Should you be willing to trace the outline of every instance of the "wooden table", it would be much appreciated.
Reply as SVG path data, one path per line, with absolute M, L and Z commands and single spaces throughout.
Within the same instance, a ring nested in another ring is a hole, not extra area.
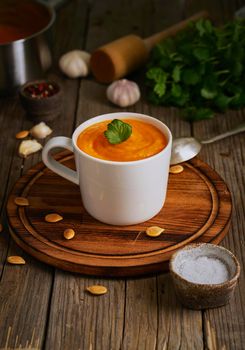
M 8 194 L 15 181 L 32 166 L 42 159 L 40 153 L 23 160 L 17 154 L 19 142 L 14 138 L 17 132 L 31 127 L 33 123 L 27 118 L 17 98 L 0 99 L 0 124 L 1 128 L 0 149 L 0 177 L 1 219 L 4 229 L 0 236 L 0 349 L 67 349 L 71 350 L 86 349 L 92 350 L 123 349 L 127 350 L 180 349 L 245 349 L 245 288 L 244 271 L 245 261 L 244 188 L 244 156 L 245 152 L 244 135 L 238 135 L 214 144 L 206 145 L 199 156 L 214 168 L 226 181 L 232 193 L 234 209 L 230 231 L 222 244 L 235 253 L 243 267 L 239 284 L 232 301 L 227 306 L 217 309 L 201 311 L 194 311 L 183 308 L 176 299 L 169 274 L 156 275 L 144 278 L 124 279 L 101 279 L 64 272 L 41 263 L 25 253 L 13 242 L 8 232 L 5 214 L 5 206 Z M 116 0 L 70 0 L 57 11 L 54 48 L 56 63 L 61 54 L 72 49 L 84 49 L 91 51 L 100 45 L 118 37 L 132 32 L 144 36 L 151 34 L 205 8 L 209 11 L 217 23 L 221 23 L 233 16 L 234 12 L 244 4 L 243 0 L 196 1 L 192 0 Z M 101 114 L 119 110 L 107 101 L 105 95 L 106 86 L 95 82 L 93 78 L 78 80 L 70 80 L 61 75 L 56 65 L 50 74 L 61 83 L 65 91 L 63 112 L 60 117 L 50 124 L 54 131 L 53 135 L 71 135 L 75 127 L 88 118 Z M 147 103 L 143 93 L 141 101 L 127 110 L 144 113 L 161 119 L 168 124 L 175 136 L 193 135 L 202 139 L 227 130 L 244 120 L 244 111 L 230 111 L 223 115 L 217 115 L 213 120 L 189 123 L 179 118 L 179 111 L 174 108 L 155 107 Z M 100 283 L 108 287 L 109 293 L 101 297 L 92 297 L 83 291 L 87 285 Z M 27 263 L 23 266 L 11 266 L 6 261 L 8 255 L 22 255 Z M 135 73 L 131 78 L 141 82 L 142 73 Z

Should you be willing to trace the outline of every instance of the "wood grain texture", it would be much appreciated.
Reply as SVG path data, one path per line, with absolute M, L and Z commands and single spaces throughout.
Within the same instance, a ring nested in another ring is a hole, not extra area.
M 173 289 L 173 285 L 169 274 L 157 276 L 158 304 L 158 330 L 157 345 L 156 349 L 160 350 L 161 349 L 203 349 L 202 319 L 202 314 L 198 311 L 190 310 L 183 308 L 178 300 L 177 301 Z
M 162 1 L 120 1 L 94 1 L 91 8 L 88 32 L 86 43 L 86 50 L 92 50 L 104 43 L 131 32 L 142 35 L 143 37 L 151 34 L 170 24 L 177 22 L 182 16 L 183 2 L 179 0 L 174 9 L 171 5 L 171 0 L 162 2 Z M 76 126 L 86 119 L 104 113 L 117 112 L 118 108 L 107 102 L 106 95 L 106 86 L 97 83 L 92 80 L 82 80 L 80 88 L 76 118 Z M 128 295 L 133 295 L 136 290 L 140 288 L 142 279 L 130 284 L 122 282 L 125 288 L 118 290 L 118 294 L 123 290 L 124 292 L 120 300 L 115 300 L 114 306 L 121 302 L 125 305 L 124 310 L 120 309 L 114 319 L 113 324 L 118 325 L 116 338 L 104 340 L 104 344 L 103 349 L 120 349 L 123 340 L 128 337 L 127 333 L 130 329 L 130 333 L 135 338 L 142 327 L 145 330 L 149 327 L 145 322 L 141 325 L 132 323 L 128 312 L 126 315 L 126 305 L 128 301 Z M 135 105 L 126 110 L 143 113 L 155 116 L 163 120 L 170 125 L 171 129 L 175 135 L 190 135 L 190 128 L 189 124 L 179 119 L 175 109 L 168 109 L 149 106 L 146 102 L 143 80 L 139 74 L 135 73 L 128 78 L 139 80 L 142 96 L 142 100 Z M 143 279 L 144 282 L 143 299 L 143 310 L 147 309 L 146 303 L 148 299 L 144 295 L 145 294 L 149 295 L 152 285 L 151 279 Z M 147 342 L 147 332 L 141 331 L 141 344 L 148 343 L 149 349 L 153 349 L 157 341 L 151 336 L 152 343 Z M 48 337 L 46 344 L 46 349 L 49 349 L 49 345 L 58 342 L 60 338 L 55 334 L 49 330 Z M 141 313 L 137 303 L 132 302 L 129 304 L 131 315 L 139 313 L 144 318 L 146 313 Z M 94 324 L 94 314 L 86 314 L 86 318 L 83 316 L 82 323 Z M 79 337 L 74 336 L 70 344 L 75 349 L 79 349 L 81 341 Z M 92 332 L 98 340 L 102 337 L 100 324 L 96 329 L 93 327 Z M 200 338 L 199 328 L 194 327 L 192 336 Z M 100 310 L 104 317 L 104 322 L 107 322 L 107 312 L 104 310 Z M 151 313 L 151 322 L 156 322 L 157 314 Z M 49 329 L 56 327 L 54 321 L 53 317 L 50 321 Z M 114 289 L 115 285 L 114 281 L 109 281 L 109 289 Z M 71 310 L 67 310 L 66 315 L 63 311 L 61 314 L 63 318 L 68 317 Z M 101 345 L 97 342 L 97 347 L 89 347 L 89 349 L 102 349 Z M 62 332 L 62 337 L 64 344 L 66 341 L 66 333 Z M 85 341 L 90 337 L 89 334 L 83 334 Z M 95 278 L 91 280 L 95 284 L 100 281 Z M 55 308 L 51 308 L 51 314 L 55 314 Z M 167 329 L 162 329 L 161 333 L 166 333 Z M 128 350 L 135 350 L 135 348 L 129 346 Z M 123 318 L 123 324 L 117 322 Z M 81 315 L 75 311 L 77 318 Z M 181 333 L 178 341 L 181 343 Z M 172 291 L 170 291 L 171 295 L 175 298 Z M 56 289 L 53 297 L 57 295 Z M 134 11 L 130 11 L 133 5 Z M 59 275 L 55 278 L 61 278 Z
M 30 254 L 44 262 L 69 271 L 102 276 L 131 276 L 163 271 L 168 268 L 167 263 L 173 252 L 191 242 L 219 242 L 227 232 L 229 227 L 231 214 L 231 199 L 229 191 L 222 179 L 206 164 L 197 159 L 183 164 L 185 170 L 179 174 L 170 174 L 166 201 L 162 210 L 153 218 L 144 223 L 130 226 L 113 226 L 104 224 L 92 218 L 83 208 L 78 187 L 70 182 L 53 173 L 41 163 L 30 169 L 25 176 L 19 179 L 10 195 L 7 206 L 7 212 L 11 235 L 17 243 Z M 159 237 L 152 239 L 145 234 L 146 228 L 152 226 L 159 226 L 165 229 L 164 233 Z M 62 164 L 71 168 L 75 168 L 73 155 L 66 154 L 56 156 Z M 59 213 L 63 220 L 56 223 L 47 223 L 44 219 L 46 215 L 53 212 Z M 63 233 L 66 228 L 73 228 L 77 235 L 71 240 L 64 240 Z M 26 207 L 18 207 L 15 202 L 16 197 L 26 197 L 30 205 Z
M 222 244 L 236 255 L 241 264 L 242 271 L 244 270 L 245 264 L 244 256 L 245 238 L 244 222 L 245 212 L 244 201 L 245 147 L 245 141 L 244 134 L 240 134 L 206 146 L 201 151 L 200 156 L 210 164 L 224 179 L 227 183 L 231 191 L 233 199 L 233 212 L 231 224 L 230 233 L 224 240 Z M 207 348 L 228 349 L 244 349 L 245 325 L 245 293 L 244 295 L 245 284 L 244 273 L 241 273 L 240 280 L 233 299 L 227 306 L 218 309 L 205 311 L 203 312 L 204 326 L 204 337 Z M 194 136 L 200 139 L 206 139 L 220 133 L 227 131 L 245 120 L 245 109 L 238 111 L 229 111 L 223 114 L 217 114 L 213 120 L 194 123 L 193 128 Z M 242 1 L 227 1 L 221 0 L 216 2 L 208 3 L 211 12 L 214 16 L 215 22 L 221 24 L 233 17 L 235 11 L 245 3 Z M 190 0 L 188 11 L 196 10 L 196 2 Z M 197 6 L 205 6 L 207 2 L 201 1 Z M 213 338 L 213 343 L 209 340 Z
M 118 1 L 116 6 L 114 1 L 107 2 L 107 4 L 97 1 L 92 8 L 87 43 L 87 49 L 93 49 L 104 43 L 112 40 L 119 36 L 134 32 L 143 36 L 147 36 L 168 25 L 174 23 L 183 18 L 183 1 L 178 1 L 172 8 L 172 1 L 151 1 L 150 9 L 146 2 L 134 1 L 134 6 L 137 10 L 128 12 L 129 7 L 131 9 L 132 2 L 128 2 Z M 83 81 L 80 88 L 76 125 L 78 125 L 84 120 L 90 117 L 105 113 L 118 111 L 118 108 L 108 103 L 105 96 L 106 86 L 97 84 L 93 80 L 89 81 Z M 186 135 L 190 135 L 190 125 L 178 118 L 178 112 L 174 109 L 170 109 L 150 106 L 146 102 L 146 95 L 142 77 L 136 73 L 129 77 L 139 81 L 142 94 L 142 100 L 135 105 L 127 109 L 128 110 L 155 116 L 169 124 L 175 136 Z M 122 343 L 124 338 L 128 338 L 126 329 L 130 331 L 134 338 L 140 330 L 141 325 L 132 323 L 125 311 L 124 313 L 124 322 L 122 332 L 118 332 L 120 339 L 122 333 Z M 128 295 L 132 295 L 141 285 L 141 281 L 136 280 L 134 284 L 125 284 L 125 296 L 120 302 L 126 305 L 128 301 Z M 149 279 L 145 279 L 143 294 L 149 294 L 152 287 L 152 283 Z M 136 303 L 132 302 L 129 304 L 131 314 L 138 314 L 140 310 Z M 170 314 L 170 318 L 165 328 L 158 331 L 167 336 L 169 322 L 175 323 Z M 203 337 L 198 328 L 194 326 L 192 336 L 196 338 Z M 147 332 L 141 332 L 142 342 L 147 341 Z M 104 24 L 105 19 L 111 23 L 105 33 Z M 153 341 L 150 345 L 149 349 L 154 349 L 156 342 L 152 337 Z M 155 322 L 157 318 L 157 314 L 151 314 L 152 318 L 151 322 Z M 181 344 L 181 333 L 177 333 L 176 337 Z M 128 20 L 123 25 L 119 25 L 119 20 L 123 22 L 124 18 Z M 87 322 L 91 322 L 92 315 L 88 315 Z M 111 343 L 107 342 L 107 349 L 111 349 Z M 77 344 L 77 340 L 75 337 L 72 344 Z M 194 324 L 197 324 L 196 317 L 193 317 Z M 147 330 L 148 326 L 144 324 L 144 330 Z M 172 291 L 168 292 L 175 298 Z M 132 16 L 131 23 L 128 16 Z M 123 29 L 126 24 L 127 30 Z M 114 12 L 110 8 L 115 8 Z M 95 284 L 98 281 L 94 279 Z M 146 315 L 141 313 L 142 317 Z M 143 306 L 145 311 L 146 305 Z
M 78 277 L 78 275 L 65 272 L 58 270 L 55 277 L 51 310 L 50 314 L 49 327 L 45 348 L 52 349 L 119 349 L 122 335 L 124 316 L 124 297 L 125 289 L 123 280 L 103 280 L 92 278 Z M 101 296 L 94 296 L 85 291 L 86 287 L 90 286 L 96 284 L 107 286 L 108 292 Z
M 66 281 L 67 275 L 61 273 L 57 270 L 55 274 L 55 284 L 54 286 L 52 300 L 58 300 L 60 307 L 58 316 L 56 310 L 56 303 L 52 303 L 48 323 L 48 329 L 45 349 L 55 348 L 60 349 L 119 349 L 123 335 L 124 313 L 125 285 L 124 281 L 116 281 L 110 280 L 102 281 L 96 278 L 86 279 L 74 274 L 72 278 L 75 286 L 90 284 L 106 284 L 110 294 L 98 298 L 88 297 L 85 304 L 81 299 L 81 307 L 63 309 L 64 303 L 73 304 L 73 296 L 69 291 L 71 287 Z M 111 107 L 107 102 L 105 98 L 105 86 L 101 86 L 89 78 L 81 81 L 77 102 L 76 119 L 76 125 L 80 124 L 82 120 L 86 119 L 97 114 L 110 111 Z M 102 22 L 106 16 L 110 18 L 112 12 L 110 8 L 111 3 L 96 1 L 90 1 L 88 25 L 88 33 L 86 37 L 84 49 L 89 50 L 96 47 L 99 40 L 106 40 L 108 34 L 104 34 Z M 80 326 L 76 333 L 73 332 L 68 334 L 64 327 L 56 328 L 57 317 L 64 319 L 79 319 Z M 123 30 L 122 26 L 117 26 L 117 16 L 114 21 L 113 28 L 117 30 Z M 114 5 L 120 13 L 122 0 Z M 109 29 L 108 36 L 113 35 L 114 30 Z M 60 288 L 64 288 L 64 293 L 60 294 Z M 93 32 L 93 28 L 97 28 L 97 32 Z M 106 301 L 109 296 L 109 303 Z M 129 21 L 126 25 L 130 25 Z M 58 288 L 55 286 L 63 286 Z M 102 7 L 102 14 L 100 9 Z
M 38 263 L 31 267 L 33 259 L 25 254 L 9 237 L 6 220 L 4 220 L 4 231 L 1 235 L 0 240 L 0 249 L 2 254 L 1 267 L 0 290 L 1 295 L 0 310 L 1 315 L 0 322 L 0 348 L 16 348 L 20 346 L 25 347 L 31 346 L 32 347 L 40 348 L 41 336 L 44 332 L 46 321 L 46 313 L 48 305 L 48 297 L 50 289 L 51 281 L 49 273 L 50 267 L 43 268 L 42 264 Z M 25 115 L 16 96 L 8 100 L 7 108 L 1 108 L 2 125 L 1 152 L 2 167 L 1 188 L 5 191 L 2 201 L 2 208 L 4 208 L 7 195 L 14 183 L 21 174 L 23 169 L 23 159 L 18 156 L 18 148 L 20 141 L 15 140 L 15 133 L 23 129 L 23 124 L 25 119 Z M 6 259 L 8 255 L 17 255 L 24 256 L 27 263 L 25 266 L 11 266 L 7 264 Z M 32 283 L 34 283 L 34 287 L 31 290 Z M 41 290 L 41 295 L 38 294 Z
M 123 337 L 121 349 L 125 350 L 128 349 L 155 349 L 157 343 L 158 321 L 157 315 L 158 311 L 156 281 L 156 276 L 151 278 L 147 278 L 135 280 L 126 280 L 126 292 L 125 315 L 124 335 Z
M 47 320 L 53 280 L 53 269 L 33 260 L 30 256 L 26 256 L 24 252 L 8 239 L 6 228 L 0 239 L 0 245 L 3 258 L 3 269 L 0 287 L 1 296 L 0 311 L 1 315 L 0 326 L 0 348 L 30 348 L 41 349 L 46 334 Z M 2 104 L 7 107 L 1 108 L 1 117 L 3 136 L 1 139 L 1 160 L 5 166 L 1 167 L 1 189 L 6 190 L 5 197 L 10 190 L 17 178 L 31 166 L 41 159 L 40 153 L 32 156 L 24 160 L 17 155 L 17 152 L 20 141 L 15 140 L 15 133 L 24 129 L 30 129 L 35 122 L 29 119 L 20 105 L 18 98 L 16 97 L 7 102 L 3 100 Z M 70 135 L 73 128 L 74 116 L 78 86 L 78 82 L 62 79 L 61 75 L 56 69 L 50 75 L 61 83 L 65 93 L 64 104 L 61 115 L 58 119 L 48 124 L 54 131 L 52 136 L 56 134 L 63 134 Z M 70 33 L 74 25 L 74 17 L 71 17 L 71 13 L 81 13 L 81 8 L 86 9 L 86 4 L 82 4 L 81 1 L 72 2 L 58 12 L 55 27 L 55 42 L 54 57 L 57 59 L 62 51 L 71 48 Z M 19 255 L 24 256 L 27 263 L 23 268 L 14 266 L 9 266 L 6 262 L 7 255 Z M 84 37 L 83 32 L 86 25 L 85 19 L 81 24 L 79 20 L 79 29 L 72 38 L 72 45 L 77 45 Z M 67 31 L 62 31 L 64 24 L 64 17 L 66 19 L 65 24 Z M 83 14 L 86 20 L 86 10 Z
M 12 170 L 13 168 L 13 160 L 15 153 L 16 155 L 18 141 L 16 143 L 15 134 L 21 130 L 21 126 L 23 117 L 23 113 L 21 113 L 21 109 L 18 105 L 17 99 L 13 97 L 8 99 L 7 101 L 3 99 L 0 100 L 0 126 L 2 131 L 2 135 L 0 139 L 0 157 L 2 166 L 0 168 L 0 184 L 1 182 L 0 191 L 0 219 L 3 226 L 3 232 L 0 236 L 0 280 L 6 257 L 8 248 L 7 225 L 4 214 L 4 207 L 7 193 L 7 189 L 14 183 L 10 183 L 10 179 L 14 177 L 13 181 L 17 180 L 21 173 L 20 170 L 22 162 L 21 158 L 17 163 L 14 164 L 15 170 L 15 175 Z M 13 124 L 13 127 L 9 131 L 10 117 Z
M 28 256 L 11 241 L 7 237 L 5 218 L 3 218 L 4 230 L 0 237 L 0 248 L 2 280 L 0 280 L 1 304 L 0 309 L 1 315 L 0 348 L 5 348 L 6 344 L 12 349 L 26 348 L 45 349 L 98 349 L 121 349 L 127 345 L 129 350 L 148 349 L 215 349 L 240 350 L 244 349 L 245 312 L 244 307 L 244 275 L 242 275 L 233 301 L 224 308 L 201 312 L 184 310 L 177 301 L 173 292 L 170 277 L 166 274 L 148 278 L 120 280 L 89 278 L 56 270 L 54 275 L 42 264 Z M 55 34 L 55 55 L 56 65 L 59 55 L 73 48 L 83 48 L 90 50 L 117 37 L 133 32 L 145 37 L 166 27 L 200 10 L 208 9 L 217 23 L 232 17 L 235 10 L 244 5 L 244 0 L 195 1 L 191 0 L 133 0 L 102 0 L 74 0 L 65 2 L 58 12 Z M 205 146 L 200 156 L 220 174 L 228 184 L 233 196 L 234 206 L 232 224 L 229 235 L 224 239 L 224 245 L 238 256 L 244 272 L 244 249 L 245 245 L 244 226 L 244 137 L 240 135 L 216 144 Z M 97 84 L 92 77 L 82 80 L 71 80 L 61 75 L 56 66 L 51 73 L 62 85 L 65 91 L 65 101 L 62 116 L 50 125 L 54 130 L 53 135 L 70 135 L 75 126 L 90 117 L 103 113 L 118 111 L 118 108 L 108 103 L 105 96 L 106 86 Z M 0 124 L 1 128 L 0 149 L 0 179 L 1 183 L 0 194 L 2 208 L 5 207 L 7 194 L 17 178 L 40 160 L 40 154 L 30 157 L 24 162 L 16 155 L 18 143 L 14 138 L 16 132 L 33 125 L 33 121 L 28 121 L 17 99 L 0 99 Z M 162 120 L 170 126 L 174 136 L 190 136 L 192 128 L 195 135 L 205 138 L 227 130 L 238 122 L 244 119 L 244 112 L 227 113 L 225 117 L 219 116 L 212 121 L 198 122 L 192 126 L 188 122 L 181 120 L 177 109 L 151 106 L 146 100 L 143 70 L 128 76 L 140 84 L 142 100 L 128 110 L 152 115 Z M 102 297 L 96 298 L 83 294 L 84 285 L 102 283 L 108 287 L 109 293 Z M 5 264 L 7 253 L 20 255 L 24 254 L 27 264 L 23 269 L 11 267 Z M 49 283 L 49 277 L 55 280 L 51 287 Z M 44 296 L 40 296 L 37 291 L 39 287 Z M 27 312 L 27 323 L 23 318 Z

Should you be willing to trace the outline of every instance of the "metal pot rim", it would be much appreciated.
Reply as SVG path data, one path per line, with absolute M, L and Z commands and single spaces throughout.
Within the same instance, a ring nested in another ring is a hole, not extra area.
M 19 39 L 7 42 L 8 43 L 0 43 L 0 47 L 11 45 L 16 43 L 20 43 L 26 41 L 35 37 L 43 33 L 49 29 L 53 24 L 56 18 L 56 14 L 54 8 L 53 10 L 52 6 L 45 4 L 41 1 L 37 0 L 33 1 L 39 4 L 48 10 L 50 14 L 50 19 L 47 25 L 40 30 L 24 38 Z

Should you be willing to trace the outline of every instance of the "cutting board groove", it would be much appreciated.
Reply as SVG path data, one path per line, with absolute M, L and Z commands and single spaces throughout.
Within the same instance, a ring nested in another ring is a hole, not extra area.
M 164 207 L 159 214 L 147 222 L 138 225 L 128 226 L 113 226 L 104 224 L 92 218 L 83 208 L 80 195 L 79 187 L 58 176 L 48 169 L 41 163 L 36 165 L 17 181 L 9 197 L 7 205 L 7 213 L 10 232 L 15 241 L 27 252 L 43 262 L 69 271 L 92 275 L 109 276 L 132 276 L 165 271 L 168 267 L 168 260 L 174 252 L 187 244 L 195 242 L 210 242 L 218 244 L 228 232 L 230 222 L 232 205 L 230 193 L 225 183 L 215 171 L 199 159 L 196 158 L 183 164 L 185 170 L 179 174 L 170 174 L 167 197 Z M 146 235 L 145 231 L 147 227 L 156 225 L 165 228 L 164 233 L 156 238 L 151 238 Z M 74 168 L 74 159 L 72 154 L 63 151 L 55 157 L 69 167 Z M 56 212 L 62 215 L 64 219 L 57 223 L 48 223 L 44 221 L 45 214 Z M 30 207 L 17 207 L 13 200 L 17 196 L 23 196 L 29 198 Z M 68 241 L 63 238 L 63 231 L 67 228 L 73 228 L 77 234 L 73 239 Z

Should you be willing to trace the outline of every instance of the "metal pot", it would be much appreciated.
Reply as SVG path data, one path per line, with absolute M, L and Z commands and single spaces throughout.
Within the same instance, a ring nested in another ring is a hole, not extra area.
M 23 0 L 1 0 L 0 11 L 0 95 L 12 94 L 15 93 L 18 87 L 30 80 L 39 79 L 44 77 L 46 70 L 52 65 L 51 42 L 51 30 L 56 17 L 54 9 L 39 1 Z

